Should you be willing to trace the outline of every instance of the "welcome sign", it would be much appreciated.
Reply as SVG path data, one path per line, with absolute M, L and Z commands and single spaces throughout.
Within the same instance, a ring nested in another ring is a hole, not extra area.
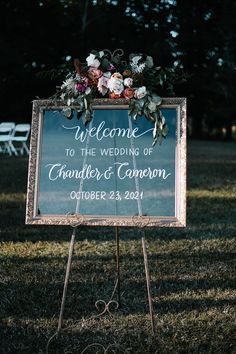
M 168 137 L 159 145 L 152 146 L 153 124 L 144 117 L 139 117 L 135 122 L 128 114 L 127 100 L 97 99 L 93 101 L 93 120 L 85 126 L 82 119 L 77 119 L 77 106 L 70 107 L 73 111 L 72 119 L 68 120 L 64 114 L 68 107 L 61 102 L 55 102 L 48 100 L 38 100 L 33 102 L 33 111 L 27 199 L 26 223 L 30 224 L 93 225 L 139 226 L 140 224 L 150 226 L 185 226 L 186 200 L 186 100 L 181 98 L 163 99 L 161 110 L 167 122 L 169 129 Z

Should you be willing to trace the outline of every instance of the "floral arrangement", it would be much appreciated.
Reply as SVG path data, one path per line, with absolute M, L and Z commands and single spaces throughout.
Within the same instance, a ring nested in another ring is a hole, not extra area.
M 77 105 L 80 107 L 78 111 L 78 118 L 82 117 L 86 125 L 91 121 L 93 112 L 92 111 L 91 101 L 93 98 L 106 97 L 113 99 L 117 99 L 121 98 L 126 99 L 129 105 L 129 114 L 135 121 L 139 116 L 144 116 L 154 124 L 153 133 L 153 146 L 158 140 L 161 144 L 163 138 L 167 137 L 168 128 L 164 117 L 159 108 L 161 104 L 162 100 L 158 93 L 165 84 L 171 89 L 176 78 L 174 70 L 155 66 L 152 57 L 144 54 L 131 54 L 128 61 L 121 60 L 124 53 L 122 49 L 118 49 L 112 53 L 108 49 L 100 51 L 92 51 L 86 59 L 86 63 L 82 63 L 77 59 L 74 60 L 75 70 L 67 74 L 66 78 L 58 90 L 55 96 L 67 102 L 68 108 L 64 109 L 63 113 L 70 119 L 73 115 L 72 105 Z

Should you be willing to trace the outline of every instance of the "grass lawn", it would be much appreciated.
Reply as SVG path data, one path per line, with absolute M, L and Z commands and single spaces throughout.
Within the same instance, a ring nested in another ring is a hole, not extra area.
M 146 232 L 151 276 L 156 330 L 155 336 L 151 336 L 151 327 L 148 312 L 145 277 L 141 247 L 141 236 L 138 230 L 131 228 L 121 229 L 121 274 L 122 308 L 112 317 L 107 315 L 99 319 L 90 316 L 97 314 L 94 304 L 98 299 L 109 300 L 115 281 L 115 232 L 113 228 L 83 228 L 77 236 L 67 300 L 65 310 L 65 326 L 74 325 L 70 330 L 63 331 L 61 336 L 53 340 L 49 348 L 49 353 L 81 353 L 86 346 L 94 342 L 103 344 L 105 348 L 114 343 L 120 345 L 119 353 L 236 353 L 235 319 L 236 285 L 235 279 L 236 191 L 236 143 L 190 141 L 188 151 L 188 184 L 187 229 L 151 229 Z M 0 354 L 44 354 L 47 341 L 56 331 L 71 231 L 70 227 L 24 226 L 27 171 L 27 159 L 0 155 L 1 176 L 0 181 Z M 94 349 L 86 353 L 99 353 Z

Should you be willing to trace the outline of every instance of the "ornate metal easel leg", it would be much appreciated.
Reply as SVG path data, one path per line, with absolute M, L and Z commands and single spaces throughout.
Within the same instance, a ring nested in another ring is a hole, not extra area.
M 120 281 L 120 257 L 119 238 L 119 234 L 118 227 L 115 227 L 116 233 L 116 280 L 114 288 L 111 296 L 108 302 L 102 299 L 97 300 L 95 304 L 95 306 L 99 314 L 93 318 L 104 316 L 102 315 L 107 314 L 108 314 L 112 316 L 112 312 L 119 309 L 121 306 L 121 302 Z M 115 295 L 117 295 L 117 300 L 114 300 Z
M 144 264 L 146 277 L 147 291 L 148 295 L 149 309 L 151 321 L 152 333 L 154 336 L 155 332 L 154 318 L 153 309 L 152 299 L 151 290 L 150 277 L 148 263 L 147 250 L 146 248 L 145 237 L 142 237 L 142 245 L 144 260 Z
M 73 253 L 75 240 L 76 230 L 76 228 L 74 227 L 70 242 L 68 258 L 66 272 L 64 284 L 62 299 L 61 304 L 60 312 L 59 317 L 57 330 L 49 340 L 48 340 L 46 348 L 46 354 L 50 353 L 49 352 L 49 346 L 53 339 L 59 335 L 61 331 L 63 322 L 63 318 L 65 303 L 69 278 L 71 267 Z
M 66 272 L 62 298 L 60 312 L 58 323 L 57 333 L 59 334 L 60 331 L 62 327 L 63 322 L 63 318 L 65 303 L 68 285 L 69 277 L 71 268 L 72 258 L 73 253 L 74 249 L 75 238 L 76 232 L 76 228 L 74 228 L 73 231 L 70 244 L 68 258 Z
M 116 228 L 116 261 L 117 279 L 117 296 L 119 307 L 120 309 L 121 307 L 121 301 L 120 284 L 120 255 L 119 238 L 119 231 L 117 225 Z

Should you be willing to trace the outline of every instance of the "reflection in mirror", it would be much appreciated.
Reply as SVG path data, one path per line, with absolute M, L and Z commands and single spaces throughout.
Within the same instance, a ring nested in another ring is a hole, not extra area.
M 75 113 L 71 120 L 66 119 L 60 110 L 52 110 L 48 109 L 44 110 L 41 140 L 41 148 L 39 168 L 38 203 L 37 207 L 42 215 L 61 215 L 74 214 L 110 216 L 130 216 L 137 215 L 160 216 L 175 216 L 176 194 L 175 190 L 176 142 L 176 130 L 177 112 L 176 108 L 163 108 L 162 110 L 169 128 L 168 136 L 161 145 L 152 146 L 152 135 L 153 125 L 142 116 L 135 122 L 129 117 L 127 109 L 119 109 L 115 107 L 111 109 L 95 109 L 93 120 L 85 127 L 82 120 L 78 120 Z

